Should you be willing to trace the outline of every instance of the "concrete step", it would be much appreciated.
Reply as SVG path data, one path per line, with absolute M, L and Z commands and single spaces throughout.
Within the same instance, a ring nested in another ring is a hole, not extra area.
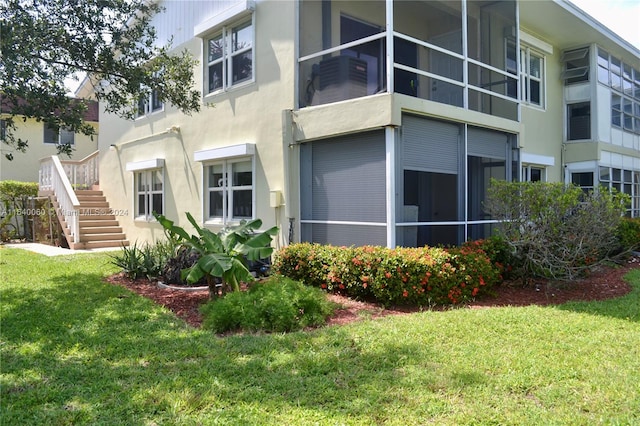
M 125 233 L 117 233 L 95 234 L 86 234 L 80 233 L 80 242 L 86 242 L 84 243 L 91 242 L 99 241 L 118 240 L 125 240 Z
M 72 250 L 87 249 L 110 248 L 116 247 L 129 246 L 130 244 L 128 240 L 110 240 L 112 241 L 106 240 L 108 241 L 100 241 L 84 242 L 74 243 L 70 244 Z
M 95 214 L 86 212 L 81 212 L 86 214 L 80 214 L 79 218 L 80 220 L 80 224 L 82 225 L 85 221 L 106 220 L 111 221 L 116 220 L 114 215 L 106 214 L 101 214 L 103 213 L 97 210 L 96 209 Z
M 91 219 L 96 216 L 85 216 L 80 218 L 80 228 L 101 227 L 118 227 L 119 225 L 118 221 L 114 219 Z
M 99 234 L 115 234 L 122 233 L 122 228 L 117 226 L 89 226 L 91 227 L 80 226 L 80 235 Z
M 84 195 L 79 195 L 75 194 L 80 202 L 81 205 L 85 203 L 86 202 L 107 202 L 106 197 L 102 196 Z
M 80 203 L 80 207 L 79 207 L 81 211 L 87 209 L 96 208 L 104 210 L 109 210 L 109 203 L 106 201 L 81 201 Z
M 102 196 L 103 194 L 104 193 L 100 190 L 75 190 L 76 196 Z

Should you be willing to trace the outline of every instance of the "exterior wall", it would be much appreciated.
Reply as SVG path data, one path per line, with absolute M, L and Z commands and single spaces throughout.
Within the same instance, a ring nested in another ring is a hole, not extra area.
M 38 122 L 34 119 L 28 119 L 25 123 L 17 116 L 15 120 L 16 126 L 15 137 L 28 140 L 29 146 L 26 153 L 16 152 L 13 153 L 14 157 L 12 161 L 7 160 L 4 154 L 8 147 L 2 142 L 2 155 L 0 161 L 0 180 L 15 180 L 29 182 L 38 182 L 40 161 L 43 158 L 58 154 L 54 144 L 46 144 L 43 142 L 44 134 L 44 126 L 42 122 Z M 65 155 L 60 156 L 60 160 L 80 160 L 97 150 L 98 146 L 98 135 L 94 136 L 92 141 L 90 137 L 80 134 L 76 134 L 74 138 L 74 151 L 70 159 Z M 93 127 L 98 128 L 98 124 L 96 122 Z
M 199 223 L 203 223 L 204 168 L 202 163 L 194 160 L 194 152 L 248 143 L 255 144 L 255 165 L 254 182 L 255 218 L 261 218 L 266 228 L 275 225 L 285 228 L 284 207 L 270 207 L 270 191 L 285 191 L 285 168 L 284 161 L 287 143 L 283 141 L 283 111 L 292 109 L 294 103 L 295 53 L 292 41 L 295 36 L 295 25 L 285 26 L 281 22 L 294 22 L 295 2 L 257 2 L 255 17 L 254 71 L 255 81 L 218 94 L 204 96 L 201 112 L 188 116 L 167 105 L 162 111 L 128 122 L 111 115 L 104 117 L 100 146 L 101 186 L 113 209 L 127 211 L 128 217 L 118 219 L 130 241 L 155 240 L 163 235 L 162 228 L 153 221 L 134 220 L 134 174 L 127 170 L 127 164 L 154 159 L 164 159 L 164 214 L 179 225 L 191 229 L 184 213 L 190 212 Z M 205 13 L 211 5 L 205 2 L 191 2 L 191 20 L 179 22 L 183 31 L 194 33 L 194 28 L 211 17 Z M 203 40 L 192 36 L 184 44 L 176 46 L 177 50 L 187 49 L 203 64 Z M 196 87 L 204 90 L 203 65 L 195 71 Z M 173 126 L 179 127 L 179 133 L 166 132 Z M 212 230 L 220 229 L 218 225 L 209 225 Z M 289 203 L 285 194 L 283 203 Z
M 152 160 L 164 160 L 164 214 L 182 226 L 189 228 L 184 212 L 190 212 L 200 224 L 205 222 L 204 206 L 206 180 L 204 163 L 193 159 L 196 152 L 250 144 L 255 147 L 254 176 L 254 217 L 262 219 L 265 227 L 280 225 L 279 245 L 289 243 L 289 222 L 293 224 L 293 241 L 300 241 L 300 221 L 307 193 L 302 176 L 309 176 L 304 156 L 311 146 L 324 147 L 333 142 L 347 143 L 375 130 L 384 135 L 385 157 L 387 244 L 395 246 L 398 224 L 404 222 L 401 199 L 403 163 L 399 155 L 402 149 L 403 117 L 410 115 L 431 120 L 443 120 L 460 128 L 461 149 L 466 149 L 471 127 L 483 128 L 517 141 L 521 163 L 544 168 L 546 181 L 556 182 L 568 179 L 567 170 L 596 170 L 599 165 L 639 168 L 640 139 L 611 127 L 610 95 L 595 82 L 565 87 L 560 76 L 563 70 L 562 52 L 588 40 L 607 42 L 606 48 L 613 52 L 612 42 L 554 1 L 541 2 L 539 8 L 521 4 L 521 39 L 541 49 L 544 57 L 544 103 L 541 107 L 521 104 L 519 120 L 503 118 L 511 115 L 459 107 L 396 93 L 382 93 L 334 103 L 298 108 L 303 81 L 311 71 L 311 62 L 321 60 L 320 50 L 340 45 L 340 14 L 356 17 L 364 14 L 384 32 L 385 2 L 332 2 L 330 40 L 323 40 L 322 2 L 305 3 L 306 13 L 298 16 L 300 3 L 264 0 L 255 3 L 254 26 L 254 81 L 211 95 L 204 95 L 202 112 L 188 117 L 168 105 L 163 110 L 130 122 L 103 114 L 100 144 L 101 185 L 113 210 L 128 212 L 127 217 L 119 219 L 130 241 L 147 241 L 163 237 L 163 232 L 158 223 L 134 219 L 135 198 L 134 173 L 126 168 L 132 164 Z M 167 3 L 168 11 L 157 19 L 161 41 L 175 33 L 174 45 L 179 50 L 186 48 L 201 62 L 195 73 L 197 88 L 205 90 L 206 47 L 202 41 L 218 27 L 207 28 L 207 22 L 232 23 L 228 10 L 243 10 L 252 4 L 247 0 L 210 2 Z M 592 141 L 566 142 L 566 102 L 592 101 Z M 487 223 L 466 223 L 470 214 L 465 205 L 453 226 L 464 227 L 464 236 L 491 226 Z M 461 200 L 474 182 L 468 182 L 465 169 L 471 161 L 465 154 L 460 157 L 458 196 Z M 502 54 L 490 59 L 490 66 L 503 71 L 505 59 Z M 283 205 L 271 206 L 272 191 L 282 192 Z M 505 155 L 505 171 L 519 168 Z M 315 54 L 306 64 L 298 64 L 296 58 Z M 405 25 L 408 31 L 417 32 L 413 21 Z M 220 224 L 206 223 L 213 231 L 219 229 Z M 563 26 L 553 25 L 551 21 L 562 18 Z M 417 67 L 428 69 L 422 61 Z

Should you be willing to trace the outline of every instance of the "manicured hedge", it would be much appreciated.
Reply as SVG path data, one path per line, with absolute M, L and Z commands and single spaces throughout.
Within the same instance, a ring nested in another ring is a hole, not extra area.
M 494 265 L 481 248 L 471 245 L 453 249 L 431 248 L 388 248 L 371 246 L 355 247 L 339 247 L 315 244 L 302 243 L 288 246 L 275 254 L 273 267 L 274 272 L 316 287 L 358 298 L 373 299 L 385 305 L 408 305 L 425 306 L 462 303 L 485 293 L 494 285 L 502 280 L 500 268 Z

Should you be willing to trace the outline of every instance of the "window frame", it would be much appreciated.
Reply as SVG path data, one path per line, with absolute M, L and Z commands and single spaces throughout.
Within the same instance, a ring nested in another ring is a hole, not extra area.
M 255 68 L 256 56 L 255 52 L 256 46 L 255 21 L 255 13 L 251 13 L 249 17 L 245 16 L 223 25 L 217 27 L 203 36 L 203 55 L 202 62 L 204 67 L 203 72 L 203 91 L 204 97 L 212 96 L 232 90 L 255 82 L 256 66 Z M 236 58 L 239 58 L 248 52 L 251 52 L 251 69 L 250 76 L 234 82 L 234 63 Z M 247 27 L 251 28 L 251 45 L 240 48 L 234 45 L 234 35 L 238 34 L 237 30 L 241 30 Z M 222 74 L 222 80 L 221 85 L 211 89 L 210 82 L 210 77 L 211 67 L 215 66 L 221 64 Z M 219 56 L 210 61 L 209 48 L 210 41 L 220 39 L 222 44 L 222 50 Z
M 566 141 L 578 141 L 591 140 L 593 136 L 591 127 L 592 125 L 592 106 L 590 101 L 585 101 L 581 102 L 570 103 L 566 104 Z M 572 134 L 575 133 L 571 131 L 572 116 L 571 112 L 573 107 L 585 106 L 588 105 L 589 111 L 588 115 L 589 119 L 588 127 L 589 133 L 588 137 L 584 138 L 572 138 Z
M 238 223 L 242 220 L 251 220 L 255 218 L 256 214 L 256 204 L 255 200 L 256 194 L 255 161 L 255 155 L 246 155 L 237 157 L 223 158 L 203 162 L 203 187 L 204 191 L 203 204 L 203 216 L 205 224 L 227 225 Z M 240 191 L 246 191 L 251 190 L 251 212 L 250 216 L 234 216 L 234 194 Z M 251 185 L 234 185 L 233 180 L 234 169 L 233 166 L 241 163 L 249 163 L 251 175 Z M 222 216 L 211 214 L 211 197 L 213 193 L 222 193 Z M 212 175 L 211 168 L 217 166 L 222 166 L 222 177 L 223 185 L 218 187 L 211 186 L 209 180 Z M 227 184 L 231 181 L 231 185 Z
M 590 80 L 590 61 L 591 51 L 590 46 L 588 46 L 570 50 L 563 52 L 561 59 L 563 66 L 562 78 L 564 81 L 565 86 L 576 84 L 588 83 Z M 575 61 L 579 62 L 578 66 L 568 67 L 573 64 Z M 581 63 L 586 60 L 586 65 Z
M 66 144 L 71 145 L 75 145 L 75 132 L 62 128 L 58 128 L 58 129 L 47 126 L 45 122 L 43 129 L 43 143 L 47 145 L 64 145 Z M 57 135 L 54 142 L 48 136 L 53 134 Z M 62 139 L 66 137 L 70 137 L 70 142 L 62 142 Z
M 141 97 L 138 101 L 137 109 L 136 114 L 136 118 L 141 118 L 146 117 L 150 115 L 164 111 L 164 102 L 159 101 L 159 91 L 155 89 L 151 91 L 148 97 Z
M 521 100 L 522 104 L 533 107 L 542 109 L 546 109 L 546 56 L 537 50 L 525 45 L 520 47 L 520 56 L 521 64 L 520 68 Z M 540 62 L 539 70 L 540 76 L 536 77 L 531 74 L 531 57 L 539 58 Z M 531 84 L 532 80 L 539 83 L 538 93 L 540 101 L 537 103 L 531 100 Z
M 162 199 L 161 203 L 162 207 L 162 211 L 156 213 L 164 214 L 165 208 L 165 180 L 166 180 L 164 167 L 156 167 L 156 168 L 133 170 L 134 200 L 134 207 L 133 209 L 135 221 L 141 221 L 150 222 L 155 221 L 153 214 L 153 196 L 159 194 L 161 195 Z M 159 174 L 162 186 L 160 190 L 153 189 L 153 178 L 156 174 L 156 172 L 160 172 Z M 143 214 L 140 214 L 140 195 L 144 196 L 145 210 Z M 144 177 L 146 187 L 141 194 L 139 183 L 139 179 Z

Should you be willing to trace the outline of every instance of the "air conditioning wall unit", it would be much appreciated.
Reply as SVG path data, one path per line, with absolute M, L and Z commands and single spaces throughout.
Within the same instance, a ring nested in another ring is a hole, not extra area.
M 319 90 L 316 94 L 318 97 L 318 104 L 323 104 L 345 100 L 365 96 L 367 95 L 367 62 L 361 59 L 349 56 L 337 56 L 324 59 L 319 63 Z

